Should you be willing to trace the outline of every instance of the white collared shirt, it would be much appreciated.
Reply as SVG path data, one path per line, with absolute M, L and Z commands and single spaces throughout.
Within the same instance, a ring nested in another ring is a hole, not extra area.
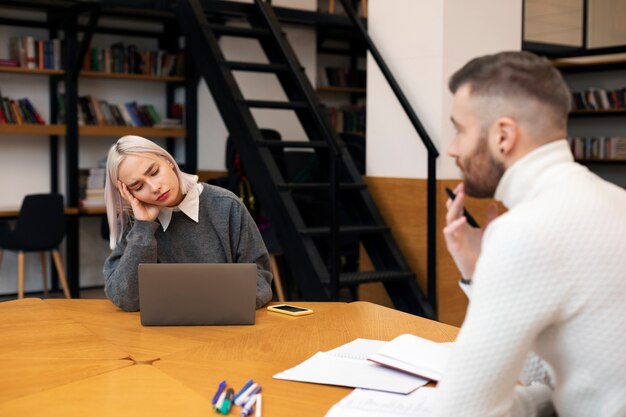
M 181 211 L 187 215 L 191 219 L 198 223 L 199 219 L 198 213 L 199 211 L 199 197 L 203 189 L 202 184 L 198 183 L 196 186 L 191 188 L 178 206 L 174 207 L 165 207 L 159 212 L 158 219 L 164 231 L 166 231 L 171 221 L 172 213 L 174 211 Z

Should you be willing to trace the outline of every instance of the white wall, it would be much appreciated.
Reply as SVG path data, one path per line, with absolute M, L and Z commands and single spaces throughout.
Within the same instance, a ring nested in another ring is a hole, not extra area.
M 478 0 L 470 2 L 459 0 L 444 0 L 435 2 L 427 0 L 369 0 L 368 31 L 441 154 L 437 162 L 438 178 L 458 178 L 458 173 L 453 161 L 446 156 L 446 148 L 452 136 L 453 131 L 449 121 L 451 100 L 447 87 L 447 80 L 452 73 L 470 59 L 477 56 L 504 50 L 519 50 L 521 46 L 521 0 Z M 373 59 L 368 56 L 367 141 L 367 176 L 379 177 L 427 178 L 427 155 L 426 150 Z
M 2 135 L 0 139 L 0 206 L 19 206 L 25 194 L 50 191 L 48 138 L 43 136 L 19 136 L 13 137 Z M 205 170 L 225 170 L 224 154 L 227 134 L 220 117 L 203 80 L 199 86 L 198 114 L 199 118 L 199 143 L 198 168 Z M 160 82 L 135 82 L 126 80 L 92 79 L 81 79 L 79 83 L 79 95 L 89 94 L 115 103 L 136 100 L 141 103 L 152 103 L 161 114 L 165 114 L 165 84 Z M 100 237 L 100 218 L 82 217 L 80 221 L 80 286 L 102 285 L 102 264 L 109 252 L 107 242 Z M 0 74 L 0 88 L 3 95 L 18 98 L 29 97 L 48 123 L 49 113 L 48 78 L 42 76 Z M 315 33 L 313 29 L 301 27 L 286 27 L 287 35 L 311 81 L 315 80 L 316 69 Z M 245 96 L 251 98 L 280 99 L 281 95 L 276 81 L 262 75 L 238 74 Z M 85 168 L 96 166 L 99 160 L 106 157 L 107 148 L 118 138 L 82 137 L 80 141 L 79 166 Z M 261 126 L 276 128 L 288 139 L 304 139 L 304 133 L 297 123 L 295 117 L 258 112 L 258 120 Z M 222 41 L 227 57 L 240 60 L 263 61 L 263 55 L 258 46 L 232 38 Z M 0 294 L 17 292 L 17 270 L 15 253 L 6 252 L 0 270 Z M 31 36 L 42 39 L 47 39 L 47 31 L 0 25 L 0 57 L 8 57 L 9 39 L 14 36 Z M 156 39 L 122 37 L 110 35 L 95 35 L 92 45 L 97 46 L 107 46 L 118 41 L 135 44 L 142 48 L 157 49 Z M 39 256 L 27 256 L 25 291 L 36 291 L 42 289 Z M 275 0 L 274 5 L 315 11 L 316 0 Z M 44 14 L 1 9 L 2 15 L 44 20 Z M 65 191 L 64 150 L 61 138 L 60 154 L 61 192 Z M 132 22 L 133 28 L 152 29 L 155 25 Z M 124 27 L 128 22 L 117 20 L 106 24 Z

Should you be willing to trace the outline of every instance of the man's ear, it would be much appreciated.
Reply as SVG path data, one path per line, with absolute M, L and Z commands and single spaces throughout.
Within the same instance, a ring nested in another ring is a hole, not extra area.
M 509 117 L 500 117 L 495 124 L 495 134 L 497 135 L 496 142 L 498 153 L 504 156 L 510 154 L 516 147 L 519 136 L 519 127 L 516 121 Z

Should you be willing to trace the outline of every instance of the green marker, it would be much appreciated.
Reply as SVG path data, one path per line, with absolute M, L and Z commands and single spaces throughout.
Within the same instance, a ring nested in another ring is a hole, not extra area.
M 226 395 L 223 402 L 220 410 L 219 410 L 221 414 L 225 414 L 224 415 L 229 413 L 232 405 L 234 395 L 234 391 L 232 388 L 228 388 L 226 392 Z

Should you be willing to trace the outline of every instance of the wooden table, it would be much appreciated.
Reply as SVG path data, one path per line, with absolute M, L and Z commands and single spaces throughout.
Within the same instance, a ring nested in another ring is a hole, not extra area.
M 297 364 L 321 350 L 328 350 L 359 337 L 386 340 L 408 332 L 438 341 L 452 341 L 458 332 L 456 328 L 369 303 L 296 303 L 316 310 L 312 316 L 292 317 L 258 309 L 255 326 L 151 327 L 141 327 L 138 313 L 123 313 L 106 300 L 51 300 L 25 299 L 0 303 L 0 327 L 3 337 L 0 341 L 0 416 L 108 416 L 213 415 L 209 402 L 220 380 L 226 379 L 231 387 L 238 389 L 251 377 L 263 387 L 263 415 L 268 416 L 323 416 L 331 406 L 350 392 L 349 388 L 275 380 L 271 376 Z M 239 415 L 236 408 L 230 415 Z

